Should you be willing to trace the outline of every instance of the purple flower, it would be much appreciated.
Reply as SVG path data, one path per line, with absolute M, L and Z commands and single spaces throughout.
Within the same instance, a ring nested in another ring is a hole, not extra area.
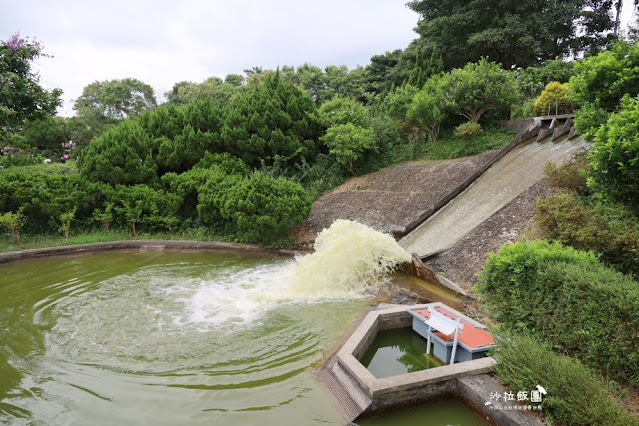
M 6 44 L 8 48 L 9 48 L 15 51 L 19 49 L 21 46 L 23 42 L 24 41 L 20 39 L 19 34 L 20 33 L 16 33 L 10 37 Z

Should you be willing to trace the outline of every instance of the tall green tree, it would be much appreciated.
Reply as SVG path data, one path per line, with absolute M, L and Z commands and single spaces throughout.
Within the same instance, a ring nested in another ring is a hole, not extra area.
M 19 131 L 27 120 L 37 120 L 44 117 L 54 115 L 61 102 L 60 97 L 62 93 L 61 89 L 55 89 L 49 92 L 43 89 L 39 84 L 39 75 L 32 70 L 32 62 L 39 57 L 44 56 L 43 49 L 38 42 L 20 38 L 19 34 L 15 34 L 6 41 L 0 41 L 0 142 L 6 139 L 9 133 Z
M 69 141 L 69 133 L 66 124 L 65 119 L 61 117 L 52 117 L 46 116 L 39 120 L 30 120 L 23 126 L 22 135 L 24 143 L 32 147 L 36 147 L 42 150 L 49 150 L 59 152 L 61 151 L 61 143 Z
M 120 120 L 125 118 L 139 115 L 143 112 L 157 106 L 157 102 L 153 90 L 151 86 L 136 79 L 130 78 L 125 79 L 91 83 L 83 89 L 82 95 L 75 100 L 74 109 L 80 115 L 98 117 L 114 120 Z
M 442 54 L 445 69 L 460 67 L 469 62 L 475 62 L 483 56 L 502 64 L 506 70 L 514 66 L 525 67 L 581 52 L 593 51 L 609 44 L 612 39 L 611 31 L 615 25 L 610 12 L 613 5 L 613 0 L 498 0 L 415 0 L 408 3 L 409 7 L 421 16 L 417 29 L 425 46 L 438 49 Z
M 406 114 L 406 119 L 415 129 L 427 132 L 430 140 L 435 141 L 438 135 L 441 123 L 445 117 L 445 110 L 446 102 L 442 89 L 441 78 L 436 76 L 428 80 L 420 91 L 415 94 L 409 107 Z
M 316 118 L 316 110 L 314 102 L 308 94 L 291 83 L 282 79 L 279 71 L 275 73 L 264 73 L 259 81 L 249 84 L 247 91 L 230 102 L 225 108 L 222 128 L 220 132 L 226 151 L 240 158 L 253 167 L 260 167 L 262 163 L 270 165 L 277 161 L 287 164 L 298 161 L 303 157 L 310 158 L 315 155 L 320 128 Z
M 510 108 L 518 96 L 517 86 L 513 74 L 501 69 L 497 63 L 493 63 L 484 58 L 477 62 L 468 64 L 463 68 L 454 69 L 442 79 L 442 91 L 446 100 L 447 107 L 456 114 L 464 116 L 473 122 L 477 123 L 482 115 L 488 111 Z

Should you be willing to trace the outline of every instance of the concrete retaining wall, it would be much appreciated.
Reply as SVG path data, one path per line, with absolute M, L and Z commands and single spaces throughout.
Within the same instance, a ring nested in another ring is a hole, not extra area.
M 505 392 L 503 388 L 486 373 L 491 373 L 494 362 L 493 357 L 488 357 L 380 379 L 376 378 L 361 364 L 360 360 L 380 330 L 409 327 L 412 322 L 412 317 L 406 310 L 406 306 L 396 306 L 370 312 L 364 319 L 336 355 L 336 362 L 331 367 L 337 378 L 342 381 L 343 388 L 352 393 L 353 399 L 366 402 L 359 409 L 360 415 L 365 417 L 429 401 L 450 398 L 455 394 L 460 395 L 472 404 L 474 408 L 493 424 L 516 425 L 540 425 L 539 421 L 526 412 L 489 410 L 485 404 L 490 398 L 490 392 Z M 480 328 L 485 326 L 448 307 L 452 312 Z M 439 306 L 440 302 L 413 306 L 416 307 Z
M 220 242 L 203 242 L 179 240 L 126 240 L 120 241 L 71 245 L 0 253 L 0 264 L 10 262 L 34 259 L 53 256 L 68 256 L 88 254 L 100 252 L 133 250 L 140 251 L 211 251 L 243 255 L 290 257 L 304 253 L 290 250 L 277 250 L 269 251 L 255 245 Z

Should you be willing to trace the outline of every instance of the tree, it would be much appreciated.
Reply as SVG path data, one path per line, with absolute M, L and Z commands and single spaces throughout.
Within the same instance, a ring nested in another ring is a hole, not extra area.
M 440 74 L 444 71 L 442 56 L 438 53 L 436 48 L 434 48 L 429 58 L 424 58 L 423 56 L 422 49 L 418 49 L 413 69 L 407 83 L 418 88 L 422 88 L 428 79 L 432 76 Z
M 495 63 L 483 58 L 479 62 L 467 64 L 464 68 L 455 69 L 442 79 L 442 91 L 446 100 L 447 107 L 457 114 L 466 117 L 477 124 L 481 115 L 490 110 L 509 109 L 518 97 L 517 87 L 513 75 L 503 70 Z
M 83 89 L 82 95 L 75 101 L 74 109 L 79 115 L 91 117 L 99 117 L 114 120 L 120 120 L 125 118 L 139 115 L 145 111 L 156 107 L 157 103 L 153 89 L 150 85 L 132 78 L 125 79 L 91 83 Z
M 313 101 L 307 93 L 282 78 L 280 72 L 262 74 L 260 80 L 253 84 L 249 84 L 246 92 L 231 101 L 224 110 L 223 125 L 220 132 L 226 151 L 242 159 L 251 167 L 259 167 L 263 164 L 270 165 L 277 160 L 287 165 L 299 160 L 303 157 L 309 159 L 315 155 L 320 128 L 316 118 L 316 109 Z
M 572 110 L 572 106 L 567 99 L 568 87 L 568 83 L 561 84 L 561 83 L 555 81 L 549 83 L 534 104 L 533 112 L 536 116 L 567 113 Z
M 550 60 L 539 66 L 530 67 L 517 71 L 517 82 L 522 95 L 527 98 L 537 97 L 543 91 L 547 84 L 553 81 L 566 84 L 574 73 L 574 62 L 570 62 L 559 60 Z
M 589 52 L 607 45 L 611 41 L 614 23 L 609 13 L 613 3 L 609 0 L 564 0 L 560 1 L 506 0 L 414 0 L 407 5 L 421 17 L 417 30 L 425 47 L 436 48 L 441 52 L 445 69 L 451 69 L 487 57 L 508 69 L 514 66 L 525 67 L 582 52 Z
M 626 204 L 639 214 L 639 97 L 633 98 L 627 96 L 622 99 L 622 109 L 617 113 L 613 113 L 606 124 L 600 128 L 596 135 L 594 148 L 592 154 L 592 169 L 589 185 L 616 201 Z
M 56 152 L 61 152 L 61 143 L 69 141 L 69 133 L 67 129 L 66 123 L 64 118 L 58 117 L 54 118 L 47 116 L 37 120 L 30 120 L 26 122 L 21 133 L 23 138 L 24 143 L 32 147 L 36 147 L 42 150 L 50 150 Z
M 169 104 L 176 105 L 182 105 L 187 104 L 195 100 L 213 100 L 220 105 L 224 105 L 236 94 L 243 89 L 244 78 L 236 74 L 229 74 L 226 82 L 218 77 L 210 77 L 200 84 L 184 81 L 176 83 L 170 91 L 165 93 Z
M 594 104 L 609 111 L 613 111 L 617 108 L 622 97 L 627 94 L 632 97 L 639 95 L 639 45 L 632 45 L 624 41 L 620 41 L 614 45 L 612 49 L 584 59 L 575 64 L 575 75 L 570 78 L 570 88 L 569 97 L 581 106 L 588 104 Z
M 423 130 L 427 132 L 431 141 L 435 141 L 438 135 L 441 123 L 445 116 L 445 99 L 442 91 L 441 82 L 441 78 L 433 77 L 427 81 L 423 88 L 413 96 L 412 101 L 406 114 L 406 119 L 411 125 L 419 130 Z
M 61 102 L 60 98 L 63 92 L 59 89 L 55 89 L 50 92 L 45 90 L 38 84 L 39 76 L 31 70 L 32 62 L 39 57 L 44 56 L 42 46 L 38 42 L 20 38 L 18 34 L 14 34 L 6 41 L 0 41 L 0 141 L 5 140 L 9 133 L 19 131 L 27 120 L 35 121 L 44 117 L 54 115 Z
M 329 128 L 326 133 L 321 139 L 329 149 L 330 154 L 334 155 L 338 163 L 344 166 L 352 174 L 354 174 L 354 163 L 361 158 L 365 151 L 372 149 L 375 145 L 375 132 L 371 129 L 355 125 L 349 122 L 349 123 L 335 125 Z
M 238 74 L 229 74 L 224 78 L 224 83 L 228 84 L 232 86 L 237 87 L 242 86 L 246 81 L 244 77 L 242 75 Z
M 344 124 L 351 123 L 358 126 L 363 126 L 367 113 L 367 108 L 352 98 L 342 97 L 336 97 L 321 105 L 318 111 L 318 116 L 322 125 L 329 127 L 339 124 Z

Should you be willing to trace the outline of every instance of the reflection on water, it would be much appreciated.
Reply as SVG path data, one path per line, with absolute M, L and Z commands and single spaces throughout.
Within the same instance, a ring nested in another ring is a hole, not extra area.
M 401 329 L 385 330 L 379 331 L 373 342 L 366 352 L 361 362 L 376 378 L 383 378 L 437 367 L 444 364 L 431 355 L 426 355 L 427 341 L 409 327 Z

